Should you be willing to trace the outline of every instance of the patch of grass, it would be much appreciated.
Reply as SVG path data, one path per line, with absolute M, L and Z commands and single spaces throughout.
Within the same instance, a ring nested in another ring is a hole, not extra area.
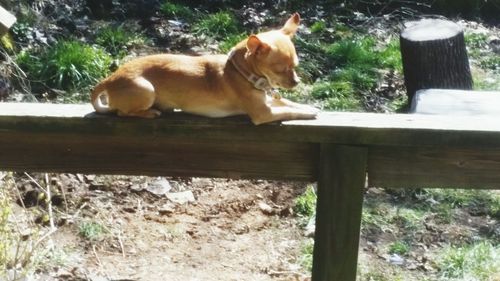
M 362 109 L 362 103 L 360 99 L 354 90 L 352 82 L 339 79 L 336 81 L 330 81 L 318 82 L 314 84 L 311 92 L 311 96 L 316 99 L 321 100 L 324 108 L 335 110 L 344 111 L 358 111 Z
M 12 210 L 13 195 L 12 197 L 13 188 L 16 184 L 12 173 L 10 173 L 0 181 L 0 280 L 28 280 L 34 271 L 41 269 L 40 261 L 44 261 L 54 264 L 52 258 L 52 248 L 44 246 L 41 242 L 39 234 L 40 230 L 36 225 L 30 223 L 30 219 L 22 216 L 18 217 L 16 213 Z M 19 233 L 21 225 L 24 231 L 29 230 L 29 235 Z
M 396 213 L 392 218 L 392 222 L 397 224 L 401 229 L 402 227 L 405 231 L 410 232 L 417 230 L 422 224 L 424 220 L 425 213 L 419 210 L 408 208 L 401 207 L 396 209 Z
M 385 204 L 366 205 L 365 203 L 362 210 L 361 225 L 361 230 L 365 232 L 368 230 L 376 230 L 379 232 L 385 232 L 392 229 L 394 227 L 391 223 L 391 219 L 392 217 L 390 207 Z
M 310 272 L 312 271 L 313 261 L 314 240 L 310 239 L 309 238 L 302 246 L 300 260 L 300 264 L 301 264 L 303 268 Z
M 468 211 L 477 214 L 487 214 L 494 218 L 499 219 L 500 217 L 500 197 L 495 193 L 490 191 L 480 190 L 450 189 L 430 189 L 426 191 L 433 199 L 441 204 L 445 204 L 449 209 L 463 207 L 468 209 Z
M 363 278 L 360 280 L 373 281 L 403 281 L 404 279 L 400 276 L 388 276 L 387 273 L 375 272 L 369 272 L 364 274 L 363 273 Z
M 389 42 L 379 53 L 380 55 L 380 60 L 382 67 L 395 70 L 400 73 L 403 72 L 401 52 L 400 51 L 400 41 L 396 38 L 392 38 Z
M 492 71 L 486 71 L 477 67 L 471 67 L 471 69 L 474 85 L 474 90 L 500 90 L 500 75 L 493 73 L 490 72 Z
M 479 58 L 481 54 L 480 55 L 480 50 L 485 48 L 487 44 L 487 40 L 488 36 L 486 34 L 482 33 L 465 33 L 464 37 L 466 46 L 468 49 L 468 54 L 473 58 Z
M 389 253 L 394 254 L 403 255 L 401 256 L 408 254 L 410 250 L 410 246 L 406 242 L 402 241 L 394 241 L 389 247 Z
M 0 192 L 0 268 L 0 272 L 4 272 L 10 261 L 9 254 L 10 248 L 12 247 L 11 243 L 12 237 L 12 231 L 10 227 L 8 219 L 11 212 L 10 199 L 6 191 L 2 185 Z
M 377 83 L 382 77 L 381 69 L 394 70 L 400 74 L 402 67 L 398 41 L 394 39 L 384 46 L 377 46 L 375 38 L 370 36 L 351 34 L 343 37 L 331 44 L 326 44 L 319 40 L 308 42 L 301 38 L 296 39 L 297 48 L 303 57 L 299 69 L 299 73 L 314 85 L 311 95 L 322 103 L 325 109 L 357 111 L 361 111 L 364 107 L 365 97 L 377 87 Z
M 119 58 L 123 58 L 127 53 L 127 49 L 131 47 L 144 45 L 147 43 L 147 39 L 141 34 L 137 32 L 132 32 L 125 29 L 122 25 L 114 27 L 110 25 L 100 28 L 96 35 L 95 42 L 99 45 L 103 47 L 112 55 Z
M 485 240 L 474 244 L 461 247 L 456 247 L 450 246 L 441 256 L 438 264 L 442 277 L 446 278 L 464 280 L 472 280 L 487 281 L 492 276 L 494 276 L 500 273 L 500 246 L 494 246 Z
M 312 33 L 321 33 L 325 31 L 327 27 L 325 22 L 323 21 L 316 21 L 311 25 L 310 29 Z
M 295 200 L 294 210 L 296 214 L 307 217 L 310 217 L 315 213 L 316 209 L 316 204 L 317 196 L 315 191 L 313 187 L 312 186 L 308 186 L 303 194 L 297 197 Z
M 205 35 L 213 38 L 217 40 L 221 40 L 228 37 L 232 35 L 236 35 L 240 33 L 239 27 L 239 23 L 231 12 L 225 11 L 221 11 L 214 14 L 210 14 L 201 18 L 193 25 L 192 30 L 195 33 L 199 35 Z
M 106 228 L 101 224 L 97 222 L 91 221 L 85 221 L 80 224 L 78 228 L 79 235 L 86 239 L 90 241 L 97 241 L 102 240 L 107 232 Z
M 224 53 L 226 53 L 230 51 L 234 46 L 243 40 L 247 38 L 247 34 L 245 33 L 242 33 L 238 34 L 232 34 L 226 37 L 223 41 L 219 43 L 219 50 Z
M 493 55 L 485 56 L 480 60 L 479 64 L 483 69 L 487 69 L 491 70 L 500 74 L 500 56 L 499 56 L 495 54 L 491 54 Z
M 175 3 L 171 1 L 165 1 L 165 2 L 161 4 L 160 9 L 161 13 L 167 17 L 172 18 L 183 19 L 187 21 L 192 21 L 195 17 L 195 12 L 188 7 L 184 4 L 181 4 Z
M 70 92 L 81 90 L 87 90 L 95 84 L 109 72 L 109 68 L 112 61 L 112 57 L 102 49 L 77 41 L 72 40 L 68 41 L 60 41 L 53 46 L 43 49 L 34 49 L 22 51 L 16 58 L 17 63 L 27 75 L 33 86 L 35 91 L 43 92 L 51 88 L 61 89 Z

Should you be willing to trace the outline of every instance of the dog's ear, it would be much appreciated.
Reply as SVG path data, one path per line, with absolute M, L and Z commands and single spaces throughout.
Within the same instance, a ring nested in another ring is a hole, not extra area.
M 248 53 L 253 54 L 258 56 L 267 55 L 271 49 L 271 47 L 267 44 L 263 42 L 255 35 L 250 35 L 247 41 L 247 47 Z
M 298 13 L 294 13 L 287 21 L 281 30 L 283 33 L 291 37 L 293 37 L 295 34 L 300 24 L 300 16 Z

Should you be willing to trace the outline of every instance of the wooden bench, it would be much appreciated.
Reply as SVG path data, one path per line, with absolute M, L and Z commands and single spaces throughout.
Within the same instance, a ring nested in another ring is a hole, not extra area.
M 208 119 L 177 113 L 153 120 L 96 116 L 89 105 L 24 104 L 0 103 L 0 170 L 22 171 L 179 176 L 190 176 L 318 181 L 317 217 L 312 280 L 352 281 L 356 279 L 357 259 L 364 185 L 395 188 L 438 187 L 500 189 L 500 121 L 482 116 L 457 116 L 356 113 L 321 113 L 317 120 L 295 121 L 257 126 L 252 125 L 247 118 Z

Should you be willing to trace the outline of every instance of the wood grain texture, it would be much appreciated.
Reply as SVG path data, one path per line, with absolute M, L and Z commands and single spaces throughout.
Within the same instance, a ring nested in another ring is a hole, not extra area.
M 17 103 L 0 103 L 0 131 L 7 133 L 12 132 L 24 132 L 28 134 L 72 134 L 99 137 L 111 135 L 117 137 L 129 138 L 139 136 L 168 137 L 172 139 L 193 139 L 197 138 L 224 141 L 290 142 L 331 143 L 359 145 L 422 146 L 441 146 L 500 147 L 500 123 L 495 118 L 463 116 L 441 116 L 437 115 L 322 112 L 316 120 L 301 120 L 255 126 L 244 116 L 217 119 L 205 118 L 181 113 L 167 114 L 161 118 L 152 120 L 95 115 L 90 105 L 21 104 Z
M 402 60 L 405 83 L 407 90 L 408 100 L 411 101 L 417 90 L 433 88 L 454 89 L 472 89 L 473 83 L 469 65 L 468 57 L 465 45 L 463 30 L 458 24 L 448 21 L 437 19 L 422 19 L 422 20 L 408 23 L 409 26 L 401 33 L 400 41 Z
M 475 91 L 459 90 L 437 89 L 428 89 L 426 90 L 418 90 L 412 102 L 411 109 L 412 114 L 413 113 L 455 116 L 478 116 L 482 115 L 488 118 L 497 118 L 500 114 L 500 92 L 490 91 Z
M 259 179 L 304 180 L 313 181 L 316 177 L 318 150 L 318 145 L 304 143 L 283 143 L 239 142 L 217 142 L 200 139 L 179 142 L 165 137 L 141 136 L 126 139 L 121 137 L 105 136 L 98 137 L 86 135 L 32 134 L 7 134 L 0 132 L 0 170 L 51 172 L 92 173 L 99 174 L 125 174 L 167 176 L 192 176 Z
M 349 281 L 356 281 L 357 260 L 359 240 L 363 193 L 363 189 L 365 185 L 367 156 L 367 148 L 360 147 L 326 144 L 321 144 L 321 150 L 318 183 L 318 197 L 316 217 L 316 225 L 312 277 L 312 281 L 332 281 L 336 280 Z
M 371 147 L 369 153 L 368 167 L 369 181 L 370 186 L 398 188 L 454 188 L 477 189 L 500 189 L 500 149 L 476 148 L 472 149 L 466 148 L 431 147 Z

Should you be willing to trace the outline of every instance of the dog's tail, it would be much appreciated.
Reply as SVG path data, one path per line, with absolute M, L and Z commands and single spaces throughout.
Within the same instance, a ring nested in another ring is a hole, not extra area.
M 105 113 L 109 113 L 111 110 L 109 106 L 109 97 L 104 84 L 105 83 L 101 82 L 93 89 L 91 96 L 91 102 L 96 112 L 104 114 Z

